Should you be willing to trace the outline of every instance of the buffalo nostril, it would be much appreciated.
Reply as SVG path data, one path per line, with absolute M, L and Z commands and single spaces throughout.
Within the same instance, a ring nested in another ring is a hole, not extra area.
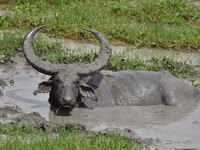
M 70 105 L 74 105 L 76 101 L 75 100 L 74 98 L 68 99 L 70 98 L 62 98 L 63 102 L 65 102 L 65 103 Z
M 73 101 L 73 98 L 69 99 L 71 98 L 62 98 L 62 100 L 66 102 L 70 102 Z
M 68 99 L 62 98 L 62 100 L 66 102 L 71 101 Z

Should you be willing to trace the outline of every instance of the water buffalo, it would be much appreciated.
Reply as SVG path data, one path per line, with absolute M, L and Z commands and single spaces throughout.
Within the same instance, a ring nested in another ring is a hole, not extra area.
M 99 41 L 101 46 L 100 54 L 94 62 L 87 64 L 80 63 L 74 64 L 53 64 L 49 62 L 41 60 L 34 52 L 32 46 L 32 40 L 37 32 L 45 26 L 41 25 L 30 31 L 25 37 L 23 43 L 23 49 L 24 55 L 29 64 L 35 69 L 40 72 L 47 75 L 51 75 L 51 78 L 47 81 L 42 82 L 38 85 L 38 89 L 34 93 L 34 94 L 50 92 L 49 97 L 49 103 L 54 106 L 59 107 L 73 107 L 77 106 L 79 107 L 84 105 L 88 106 L 101 107 L 124 105 L 142 106 L 162 104 L 173 106 L 182 105 L 192 103 L 192 101 L 196 101 L 200 100 L 200 92 L 197 88 L 193 87 L 184 81 L 175 77 L 166 71 L 155 72 L 153 71 L 121 71 L 115 72 L 103 69 L 106 65 L 111 53 L 111 48 L 107 39 L 98 31 L 87 29 L 86 30 L 94 34 Z

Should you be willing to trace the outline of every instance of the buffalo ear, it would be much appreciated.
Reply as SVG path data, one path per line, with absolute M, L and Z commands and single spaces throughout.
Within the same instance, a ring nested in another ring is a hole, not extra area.
M 90 99 L 94 101 L 97 101 L 97 96 L 95 94 L 95 90 L 90 86 L 85 83 L 86 82 L 81 81 L 80 84 L 80 94 L 84 97 Z
M 53 81 L 51 80 L 47 80 L 49 81 L 44 81 L 38 84 L 37 90 L 35 90 L 33 94 L 36 95 L 39 93 L 47 93 L 51 91 Z

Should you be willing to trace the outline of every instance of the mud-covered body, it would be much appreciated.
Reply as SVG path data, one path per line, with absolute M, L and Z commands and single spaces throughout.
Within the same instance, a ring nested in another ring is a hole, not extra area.
M 150 71 L 122 71 L 114 72 L 106 70 L 102 70 L 101 72 L 88 78 L 86 83 L 93 88 L 98 99 L 96 102 L 92 101 L 90 97 L 81 97 L 81 100 L 88 106 L 96 106 L 100 107 L 113 106 L 120 106 L 124 105 L 143 106 L 163 104 L 168 105 L 183 105 L 191 102 L 200 100 L 200 94 L 198 90 L 186 82 L 177 78 L 173 76 L 167 71 L 156 72 Z

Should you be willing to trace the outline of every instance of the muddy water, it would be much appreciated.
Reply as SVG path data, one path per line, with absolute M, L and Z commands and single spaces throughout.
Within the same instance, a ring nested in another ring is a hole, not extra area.
M 102 108 L 87 109 L 75 108 L 73 110 L 65 109 L 55 109 L 50 107 L 47 101 L 48 99 L 48 94 L 40 94 L 36 96 L 33 96 L 33 92 L 36 88 L 38 83 L 45 80 L 48 80 L 49 76 L 44 75 L 37 72 L 27 65 L 23 57 L 16 56 L 11 59 L 17 64 L 0 66 L 0 80 L 5 81 L 7 85 L 4 88 L 0 87 L 4 95 L 0 97 L 0 106 L 11 105 L 17 105 L 22 108 L 23 111 L 28 113 L 35 112 L 39 112 L 41 116 L 52 122 L 61 123 L 71 122 L 74 123 L 80 123 L 85 124 L 88 130 L 98 131 L 116 129 L 116 128 L 122 131 L 129 128 L 129 135 L 145 138 L 153 138 L 154 147 L 163 147 L 167 149 L 182 148 L 200 148 L 200 104 L 194 104 L 184 107 L 172 107 L 160 105 L 156 106 L 141 107 L 127 106 L 122 107 Z
M 23 111 L 28 113 L 35 112 L 40 112 L 40 113 L 43 117 L 48 118 L 49 105 L 47 102 L 48 98 L 48 94 L 41 94 L 41 95 L 37 97 L 33 96 L 33 91 L 37 88 L 37 84 L 43 80 L 47 80 L 48 76 L 43 75 L 39 73 L 34 70 L 29 66 L 25 65 L 25 60 L 18 56 L 12 59 L 12 60 L 18 64 L 10 65 L 0 66 L 0 80 L 2 80 L 6 82 L 6 86 L 0 87 L 2 89 L 3 95 L 0 99 L 0 106 L 11 105 L 17 105 L 21 107 Z
M 4 16 L 6 13 L 5 9 L 4 11 L 1 5 L 0 6 L 0 16 Z
M 192 2 L 188 3 L 192 5 L 195 6 L 200 7 L 200 1 L 194 1 Z
M 2 10 L 0 10 L 0 16 L 3 16 L 6 12 Z
M 144 139 L 149 138 L 153 138 L 153 143 L 159 147 L 163 146 L 165 149 L 174 148 L 200 148 L 200 119 L 199 115 L 200 111 L 200 106 L 194 105 L 188 106 L 183 108 L 171 107 L 161 105 L 157 106 L 151 106 L 145 107 L 141 106 L 139 107 L 129 106 L 106 108 L 82 109 L 75 108 L 73 111 L 69 112 L 65 110 L 60 110 L 57 117 L 53 115 L 55 111 L 50 111 L 50 120 L 54 122 L 61 123 L 71 122 L 72 123 L 81 123 L 87 126 L 88 130 L 98 131 L 116 129 L 123 131 L 127 129 L 131 129 L 130 134 L 137 137 L 141 137 Z M 162 142 L 154 143 L 159 140 Z

